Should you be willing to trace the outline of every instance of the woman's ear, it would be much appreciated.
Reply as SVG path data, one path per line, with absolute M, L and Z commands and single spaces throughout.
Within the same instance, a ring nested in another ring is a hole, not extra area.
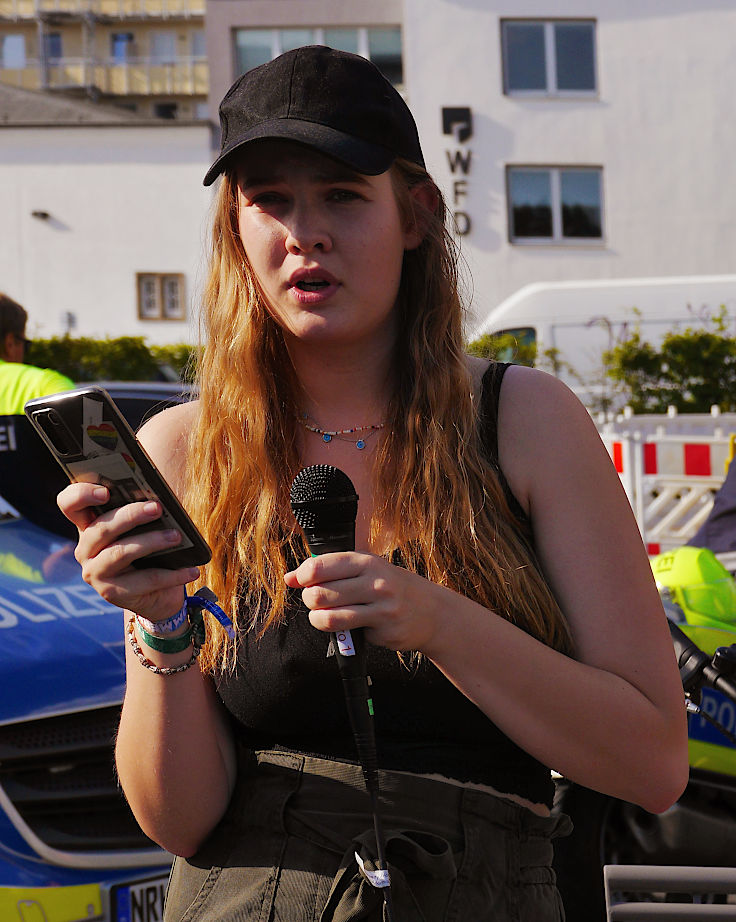
M 11 332 L 7 332 L 0 341 L 0 359 L 7 361 L 16 361 L 14 355 L 16 344 L 16 340 L 15 335 Z
M 411 202 L 412 217 L 405 231 L 405 250 L 411 250 L 419 246 L 423 240 L 427 231 L 430 216 L 435 215 L 439 204 L 439 194 L 436 186 L 430 179 L 411 187 L 409 191 Z

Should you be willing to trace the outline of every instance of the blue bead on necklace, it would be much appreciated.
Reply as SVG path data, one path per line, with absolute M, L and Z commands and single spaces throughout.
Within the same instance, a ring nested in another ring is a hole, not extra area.
M 367 439 L 377 431 L 385 427 L 385 423 L 375 424 L 363 425 L 340 430 L 325 430 L 315 425 L 311 425 L 308 421 L 311 418 L 305 413 L 298 417 L 299 421 L 304 428 L 311 432 L 321 435 L 323 442 L 330 443 L 334 438 L 344 441 L 352 442 L 358 450 L 365 450 Z M 356 439 L 350 438 L 352 434 L 367 432 L 367 436 L 360 436 Z

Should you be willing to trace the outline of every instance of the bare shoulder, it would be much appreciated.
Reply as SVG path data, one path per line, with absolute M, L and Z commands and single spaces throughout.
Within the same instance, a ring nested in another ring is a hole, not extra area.
M 576 396 L 562 381 L 543 371 L 522 366 L 511 366 L 504 376 L 499 399 L 498 431 L 500 464 L 517 497 L 528 496 L 534 482 L 547 473 L 555 472 L 563 478 L 565 474 L 574 477 L 583 469 L 599 470 L 600 465 L 607 466 L 610 462 L 591 416 Z
M 523 366 L 511 365 L 504 375 L 499 401 L 499 429 L 512 434 L 516 440 L 537 439 L 546 433 L 556 438 L 564 432 L 582 430 L 597 434 L 592 418 L 577 396 L 560 380 L 547 372 Z
M 574 393 L 559 379 L 545 371 L 520 365 L 511 365 L 505 373 L 502 388 L 502 399 L 504 403 L 531 402 L 540 400 L 544 403 L 540 409 L 547 413 L 555 409 L 562 413 L 581 411 L 587 414 L 587 412 Z M 534 407 L 530 406 L 529 411 L 534 413 Z
M 194 400 L 168 408 L 156 414 L 143 425 L 137 435 L 144 448 L 176 493 L 180 493 L 184 483 L 184 474 L 190 433 L 195 424 L 199 410 L 199 402 Z
M 594 440 L 598 439 L 597 431 L 589 413 L 576 396 L 562 381 L 547 372 L 521 365 L 510 365 L 505 371 L 499 396 L 498 413 L 498 428 L 500 460 L 505 473 L 504 454 L 508 459 L 512 452 L 522 453 L 543 448 L 546 441 L 559 445 L 561 435 L 565 433 L 571 437 L 581 433 Z M 467 355 L 466 364 L 474 394 L 480 393 L 484 376 L 491 363 L 485 359 Z

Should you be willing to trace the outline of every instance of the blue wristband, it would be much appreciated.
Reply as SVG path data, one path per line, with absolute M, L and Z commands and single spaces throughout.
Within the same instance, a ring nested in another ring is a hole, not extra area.
M 217 597 L 206 587 L 202 587 L 194 596 L 187 596 L 185 590 L 185 598 L 181 609 L 174 615 L 163 621 L 153 622 L 139 615 L 135 616 L 138 624 L 146 633 L 154 637 L 164 637 L 182 627 L 188 620 L 201 625 L 202 621 L 201 611 L 205 609 L 215 616 L 231 638 L 235 637 L 232 622 L 217 603 Z M 199 613 L 199 618 L 191 618 L 193 613 Z
M 164 636 L 177 630 L 184 625 L 187 620 L 188 615 L 187 598 L 185 592 L 185 598 L 181 608 L 177 613 L 165 620 L 161 621 L 153 622 L 137 614 L 136 619 L 139 625 L 148 633 L 155 636 Z
M 190 609 L 206 610 L 215 617 L 225 630 L 231 639 L 235 639 L 235 632 L 231 620 L 217 603 L 217 598 L 213 592 L 207 587 L 201 587 L 194 595 L 187 598 L 185 603 Z

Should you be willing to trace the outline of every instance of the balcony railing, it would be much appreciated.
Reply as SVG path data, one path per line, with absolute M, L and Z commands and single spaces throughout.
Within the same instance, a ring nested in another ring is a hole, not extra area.
M 0 18 L 13 19 L 34 19 L 40 16 L 64 15 L 81 17 L 89 15 L 115 19 L 142 19 L 193 18 L 204 17 L 206 0 L 0 0 Z
M 177 58 L 170 62 L 161 62 L 149 59 L 134 59 L 121 63 L 112 62 L 96 63 L 93 68 L 94 76 L 93 83 L 102 93 L 116 95 L 189 95 L 206 96 L 209 89 L 209 70 L 206 58 L 202 57 Z
M 39 90 L 41 87 L 41 78 L 39 66 L 32 66 L 30 62 L 24 68 L 4 68 L 0 69 L 0 83 L 26 90 Z
M 206 96 L 209 88 L 209 70 L 206 57 L 180 57 L 170 62 L 163 62 L 148 58 L 131 59 L 125 62 L 76 58 L 64 58 L 47 64 L 45 80 L 39 61 L 28 61 L 26 68 L 0 69 L 0 82 L 25 89 L 60 89 L 94 88 L 105 95 L 134 96 L 156 96 L 167 95 Z

